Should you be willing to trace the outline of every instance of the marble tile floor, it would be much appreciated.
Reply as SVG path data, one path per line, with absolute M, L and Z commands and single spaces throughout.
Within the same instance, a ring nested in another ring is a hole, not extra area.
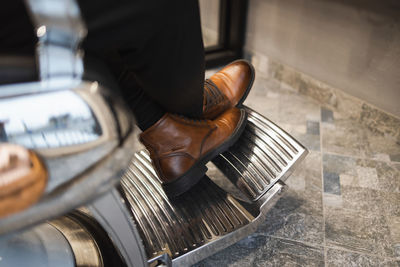
M 245 103 L 270 119 L 295 137 L 310 150 L 310 154 L 286 182 L 290 188 L 269 213 L 267 219 L 254 234 L 200 262 L 194 266 L 359 266 L 400 266 L 400 142 L 394 138 L 361 123 L 353 114 L 321 104 L 312 98 L 270 79 L 257 78 L 251 93 Z

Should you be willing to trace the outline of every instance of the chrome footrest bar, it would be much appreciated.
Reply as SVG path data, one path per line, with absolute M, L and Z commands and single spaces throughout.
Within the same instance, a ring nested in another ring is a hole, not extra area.
M 229 179 L 252 201 L 256 201 L 279 180 L 285 181 L 297 165 L 308 153 L 307 149 L 275 124 L 252 109 L 245 107 L 248 114 L 248 123 L 243 134 L 237 143 L 226 152 L 212 161 L 226 176 Z

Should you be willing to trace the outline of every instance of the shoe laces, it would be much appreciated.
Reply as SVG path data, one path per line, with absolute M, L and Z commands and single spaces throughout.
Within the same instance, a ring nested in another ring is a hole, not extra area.
M 211 79 L 206 79 L 204 83 L 204 112 L 217 105 L 225 99 L 224 95 L 215 84 Z

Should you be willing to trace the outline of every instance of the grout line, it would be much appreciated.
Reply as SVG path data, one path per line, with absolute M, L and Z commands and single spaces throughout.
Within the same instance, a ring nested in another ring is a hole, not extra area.
M 300 243 L 311 247 L 320 249 L 324 247 L 323 246 L 322 244 L 311 243 L 306 241 L 296 240 L 291 238 L 283 237 L 273 235 L 269 235 L 267 234 L 263 236 L 267 236 L 270 237 L 277 239 L 289 241 L 297 243 Z
M 320 144 L 321 164 L 321 184 L 322 188 L 321 189 L 322 207 L 323 227 L 323 238 L 324 258 L 324 265 L 327 266 L 327 256 L 326 237 L 326 226 L 325 228 L 326 222 L 325 213 L 324 194 L 324 185 L 323 166 L 323 156 L 324 158 L 323 148 L 322 135 L 323 137 L 322 120 L 322 105 L 318 105 L 320 106 L 319 112 L 320 112 L 319 120 L 320 134 Z

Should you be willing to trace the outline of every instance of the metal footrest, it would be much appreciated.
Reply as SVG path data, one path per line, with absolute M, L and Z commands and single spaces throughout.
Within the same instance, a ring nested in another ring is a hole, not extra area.
M 245 130 L 238 142 L 227 151 L 212 161 L 246 196 L 248 200 L 256 201 L 278 181 L 285 181 L 292 172 L 297 164 L 307 155 L 308 151 L 292 137 L 272 122 L 255 111 L 245 106 L 248 116 L 248 122 Z
M 169 199 L 164 192 L 153 168 L 148 154 L 145 150 L 135 153 L 133 158 L 119 185 L 87 206 L 67 216 L 80 222 L 74 226 L 60 218 L 52 223 L 62 234 L 59 239 L 49 238 L 52 229 L 41 232 L 44 237 L 33 235 L 35 240 L 44 240 L 44 248 L 55 247 L 60 251 L 69 252 L 65 261 L 73 259 L 78 263 L 80 258 L 90 257 L 95 262 L 103 262 L 108 266 L 120 266 L 123 260 L 127 266 L 143 267 L 148 266 L 189 266 L 236 242 L 255 231 L 259 224 L 263 222 L 269 210 L 281 196 L 285 186 L 284 181 L 303 157 L 307 154 L 307 150 L 277 126 L 251 109 L 247 108 L 248 115 L 248 123 L 244 132 L 237 143 L 227 151 L 212 161 L 223 172 L 218 174 L 211 172 L 189 191 L 176 199 Z M 50 263 L 54 256 L 45 249 L 37 252 L 40 257 Z M 88 237 L 91 245 L 88 251 L 96 244 L 98 250 L 91 249 L 92 253 L 80 253 L 81 248 L 88 244 Z M 10 243 L 8 239 L 14 236 L 9 236 L 0 241 L 0 246 L 7 247 Z M 15 238 L 21 238 L 29 243 L 32 236 L 21 235 Z M 88 232 L 85 239 L 79 233 L 79 229 Z M 74 238 L 77 233 L 80 238 Z
M 267 212 L 275 203 L 281 195 L 282 190 L 285 186 L 283 182 L 292 171 L 294 166 L 307 155 L 307 150 L 290 136 L 270 121 L 254 111 L 246 107 L 249 114 L 248 123 L 245 131 L 236 145 L 213 161 L 226 176 L 229 180 L 246 198 L 241 200 L 223 190 L 207 177 L 203 178 L 201 182 L 178 199 L 170 200 L 165 194 L 154 170 L 147 152 L 142 150 L 136 154 L 127 172 L 121 181 L 122 189 L 132 213 L 136 225 L 142 238 L 149 262 L 167 258 L 171 260 L 174 266 L 186 266 L 194 263 L 230 245 L 251 233 L 263 220 Z

